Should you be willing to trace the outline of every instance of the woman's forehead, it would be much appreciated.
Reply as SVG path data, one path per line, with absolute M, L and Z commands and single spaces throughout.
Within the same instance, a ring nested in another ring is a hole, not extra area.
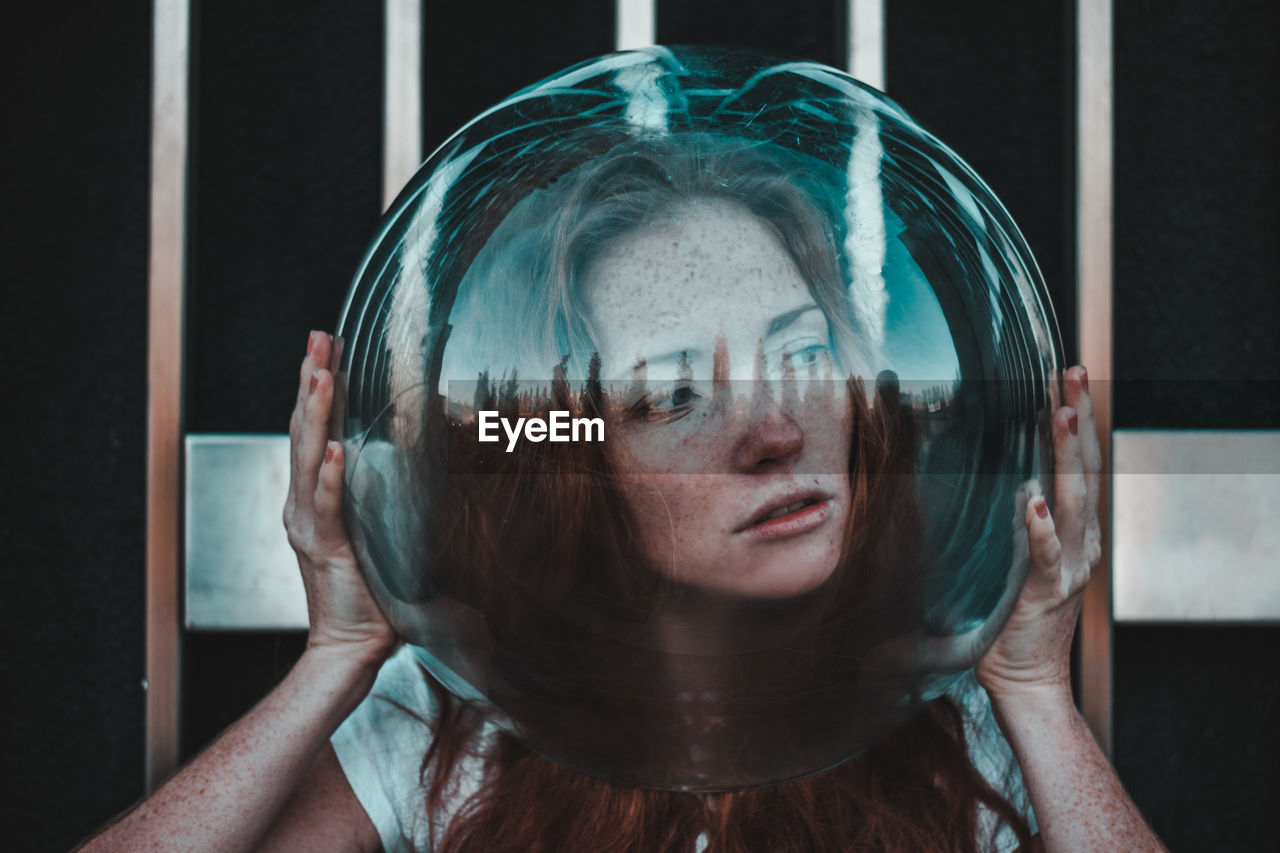
M 670 349 L 710 344 L 718 334 L 730 339 L 748 337 L 753 345 L 779 317 L 814 301 L 798 268 L 771 228 L 752 214 L 731 204 L 706 203 L 695 207 L 670 224 L 629 233 L 604 250 L 587 270 L 582 289 L 602 348 L 633 360 L 638 352 L 657 355 Z

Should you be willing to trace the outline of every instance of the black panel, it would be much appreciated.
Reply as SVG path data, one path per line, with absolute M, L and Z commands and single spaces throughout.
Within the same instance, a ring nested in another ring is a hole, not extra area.
M 296 392 L 298 372 L 309 328 L 334 329 L 347 288 L 377 223 L 381 208 L 382 4 L 307 0 L 261 3 L 244 0 L 201 3 L 195 24 L 196 56 L 191 238 L 192 264 L 188 295 L 186 427 L 189 432 L 285 432 Z
M 815 60 L 839 67 L 843 65 L 844 39 L 841 11 L 843 4 L 826 0 L 799 0 L 783 3 L 772 0 L 657 0 L 657 40 L 664 44 L 708 44 L 746 46 L 775 51 L 780 54 Z
M 184 677 L 181 760 L 186 761 L 235 721 L 279 683 L 305 650 L 307 634 L 303 631 L 274 633 L 216 633 L 190 632 L 185 636 L 183 649 Z
M 1167 847 L 1176 851 L 1255 851 L 1276 849 L 1275 804 L 1280 802 L 1280 669 L 1280 627 L 1176 626 L 1118 626 L 1114 629 L 1114 738 L 1116 767 L 1126 788 Z
M 1280 232 L 1280 186 L 1276 181 L 1277 123 L 1280 7 L 1268 2 L 1195 3 L 1124 0 L 1115 4 L 1115 286 L 1114 305 L 1115 425 L 1122 428 L 1280 428 L 1280 272 L 1276 235 Z M 1211 851 L 1276 849 L 1273 807 L 1280 799 L 1279 675 L 1280 627 L 1117 626 L 1114 637 L 1116 764 L 1134 799 L 1172 850 Z
M 1062 2 L 1026 3 L 958 3 L 947 0 L 900 0 L 886 4 L 887 93 L 911 115 L 936 134 L 974 168 L 1007 207 L 1029 243 L 1045 277 L 1063 335 L 1067 364 L 1075 363 L 1074 204 L 1073 125 L 1073 4 Z
M 567 66 L 614 50 L 614 3 L 595 0 L 561 0 L 553 4 L 515 0 L 480 2 L 425 3 L 424 114 L 426 153 L 430 152 L 471 118 L 511 94 Z
M 1188 0 L 1122 0 L 1116 3 L 1115 366 L 1118 380 L 1138 380 L 1118 388 L 1114 417 L 1117 427 L 1180 428 L 1280 428 L 1280 186 L 1276 171 L 1280 62 L 1280 6 L 1270 0 L 1240 0 L 1209 5 Z
M 20 25 L 13 17 L 6 42 L 5 221 L 6 435 L 2 496 L 3 540 L 0 657 L 5 709 L 0 746 L 5 769 L 4 848 L 24 851 L 65 850 L 141 795 L 143 786 L 143 601 L 146 398 L 146 338 L 151 25 L 149 0 L 78 7 L 71 24 L 64 6 L 27 4 Z
M 296 1 L 265 4 L 237 1 L 200 4 L 194 32 L 199 71 L 194 78 L 191 275 L 188 287 L 186 429 L 191 432 L 286 432 L 309 328 L 334 329 L 348 285 L 378 222 L 381 202 L 383 4 Z M 275 635 L 186 634 L 182 654 L 182 755 L 188 758 L 262 697 L 302 652 L 302 634 Z

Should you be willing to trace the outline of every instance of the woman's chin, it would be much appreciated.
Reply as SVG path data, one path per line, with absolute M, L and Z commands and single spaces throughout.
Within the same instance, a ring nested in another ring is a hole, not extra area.
M 825 559 L 818 561 L 790 560 L 786 561 L 772 560 L 767 564 L 751 567 L 739 567 L 726 577 L 718 577 L 696 585 L 711 593 L 717 593 L 726 597 L 765 600 L 778 600 L 803 596 L 819 589 L 833 576 L 833 561 Z
M 821 567 L 808 571 L 797 571 L 796 567 L 792 566 L 781 572 L 767 574 L 756 582 L 740 592 L 745 597 L 763 599 L 782 599 L 799 597 L 813 592 L 818 589 L 831 577 L 832 573 L 829 567 Z

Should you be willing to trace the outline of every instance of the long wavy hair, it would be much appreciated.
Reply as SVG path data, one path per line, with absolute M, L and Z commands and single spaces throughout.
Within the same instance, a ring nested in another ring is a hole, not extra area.
M 846 548 L 830 580 L 794 612 L 805 630 L 788 648 L 757 649 L 737 662 L 766 686 L 754 700 L 751 726 L 730 727 L 735 743 L 721 742 L 725 772 L 749 778 L 767 768 L 787 779 L 813 770 L 815 750 L 832 747 L 824 738 L 847 722 L 840 715 L 892 721 L 889 733 L 862 731 L 863 741 L 842 744 L 855 757 L 823 772 L 774 786 L 707 794 L 629 786 L 572 769 L 601 766 L 601 755 L 647 779 L 661 779 L 666 744 L 688 727 L 671 705 L 660 654 L 625 639 L 682 589 L 640 549 L 636 523 L 600 444 L 523 442 L 516 452 L 475 442 L 475 424 L 441 423 L 450 465 L 434 533 L 433 590 L 480 614 L 492 637 L 485 698 L 522 725 L 517 735 L 501 730 L 487 747 L 478 736 L 491 709 L 453 696 L 423 670 L 440 708 L 420 771 L 432 833 L 446 853 L 553 851 L 690 851 L 705 832 L 710 853 L 757 851 L 976 851 L 979 805 L 990 808 L 1027 846 L 1030 832 L 1023 816 L 971 765 L 962 712 L 951 698 L 916 701 L 894 717 L 890 710 L 904 694 L 919 700 L 912 673 L 877 666 L 874 652 L 923 621 L 918 515 L 910 483 L 915 431 L 890 376 L 868 401 L 859 374 L 872 364 L 843 289 L 841 219 L 814 189 L 827 181 L 765 145 L 728 144 L 688 133 L 675 141 L 644 139 L 627 142 L 566 177 L 527 212 L 518 263 L 503 262 L 532 282 L 506 305 L 522 319 L 521 350 L 551 361 L 549 391 L 530 395 L 484 378 L 475 400 L 508 416 L 528 416 L 554 409 L 615 420 L 633 416 L 633 408 L 610 402 L 595 374 L 578 390 L 569 385 L 566 353 L 599 352 L 582 285 L 592 260 L 621 236 L 671 219 L 698 203 L 724 202 L 746 210 L 768 226 L 794 261 L 829 323 L 852 410 L 848 477 L 852 496 Z M 482 784 L 461 806 L 454 805 L 463 758 L 478 751 L 485 769 Z

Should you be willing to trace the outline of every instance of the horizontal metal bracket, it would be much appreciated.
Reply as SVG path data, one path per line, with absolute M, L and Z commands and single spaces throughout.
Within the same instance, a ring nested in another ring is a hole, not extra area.
M 245 631 L 307 629 L 308 621 L 305 594 L 296 558 L 287 540 L 282 519 L 290 478 L 290 444 L 288 435 L 188 435 L 186 439 L 185 586 L 185 627 L 192 630 L 240 630 Z
M 1280 621 L 1280 462 L 1280 431 L 1181 430 L 1161 431 L 1116 430 L 1113 434 L 1113 613 L 1115 622 L 1179 622 Z
M 1114 619 L 1121 622 L 1280 621 L 1280 465 L 1280 431 L 1121 431 L 1113 433 L 1113 547 Z M 296 559 L 287 542 L 281 519 L 289 481 L 289 439 L 281 435 L 189 435 L 186 439 L 185 626 L 194 630 L 283 630 L 307 628 L 305 597 Z

